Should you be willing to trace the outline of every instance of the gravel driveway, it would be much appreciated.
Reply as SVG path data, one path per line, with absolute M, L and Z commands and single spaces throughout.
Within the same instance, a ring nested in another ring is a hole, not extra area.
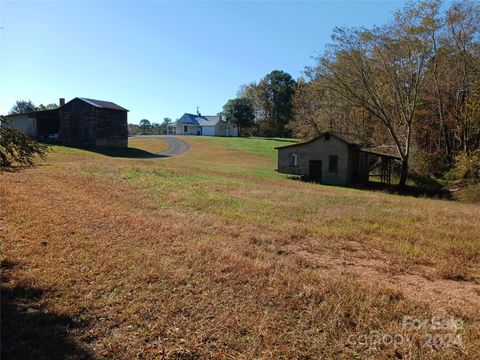
M 172 157 L 183 153 L 189 150 L 190 146 L 185 142 L 174 136 L 162 135 L 143 135 L 141 136 L 135 136 L 132 138 L 140 138 L 138 139 L 147 138 L 154 138 L 162 140 L 168 143 L 169 147 L 168 149 L 162 152 L 156 153 L 151 156 L 146 157 Z
M 166 150 L 155 155 L 159 155 L 167 157 L 170 157 L 181 154 L 189 150 L 189 145 L 185 142 L 173 136 L 159 136 L 162 140 L 168 143 L 170 147 Z

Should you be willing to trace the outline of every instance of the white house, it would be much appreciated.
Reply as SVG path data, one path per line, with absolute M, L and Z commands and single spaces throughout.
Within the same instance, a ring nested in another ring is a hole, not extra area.
M 215 136 L 238 137 L 238 130 L 237 126 L 228 122 L 223 120 L 220 116 L 203 116 L 200 114 L 196 115 L 185 113 L 178 121 L 167 126 L 167 134 L 172 135 L 192 135 Z

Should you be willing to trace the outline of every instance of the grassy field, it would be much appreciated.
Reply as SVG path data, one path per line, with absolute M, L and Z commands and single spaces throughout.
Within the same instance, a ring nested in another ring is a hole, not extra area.
M 480 355 L 480 206 L 305 183 L 274 172 L 276 164 L 274 147 L 289 144 L 289 139 L 241 139 L 185 137 L 191 151 L 173 158 L 148 158 L 149 153 L 160 152 L 167 147 L 161 139 L 132 139 L 130 151 L 101 153 L 55 147 L 46 161 L 33 168 L 1 173 L 2 351 L 5 358 L 46 359 L 96 359 L 194 359 L 201 358 L 338 359 L 389 358 L 424 359 L 479 359 Z M 423 320 L 458 320 L 454 328 L 437 329 L 430 324 L 414 327 L 405 318 Z

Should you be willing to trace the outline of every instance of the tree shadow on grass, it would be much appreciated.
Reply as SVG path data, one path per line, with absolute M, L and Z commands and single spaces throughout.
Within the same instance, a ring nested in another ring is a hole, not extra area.
M 23 166 L 18 166 L 14 165 L 14 166 L 5 167 L 1 167 L 0 170 L 0 175 L 2 172 L 9 173 L 15 173 L 20 171 L 21 170 L 27 168 Z
M 418 186 L 410 185 L 405 185 L 404 187 L 400 188 L 396 185 L 385 184 L 377 182 L 369 182 L 367 185 L 361 188 L 362 189 L 374 191 L 381 191 L 386 193 L 405 196 L 430 198 L 435 199 L 452 200 L 453 198 L 451 193 L 449 190 L 442 187 L 436 187 L 417 185 Z
M 374 191 L 397 195 L 416 197 L 430 198 L 434 199 L 453 200 L 452 194 L 449 190 L 442 187 L 424 186 L 417 186 L 407 185 L 401 189 L 397 185 L 387 184 L 371 181 L 364 185 L 351 185 L 347 186 L 324 184 L 320 183 L 317 181 L 309 180 L 300 176 L 288 176 L 288 179 L 313 183 L 324 186 L 330 186 L 350 188 L 367 191 Z
M 145 159 L 152 158 L 164 158 L 170 156 L 152 153 L 142 149 L 130 147 L 128 148 L 123 148 L 119 149 L 111 148 L 89 148 L 85 150 L 107 156 L 111 157 L 124 158 L 137 158 L 141 159 L 141 158 Z
M 169 157 L 169 156 L 152 153 L 148 151 L 138 148 L 133 147 L 121 148 L 95 147 L 91 147 L 87 148 L 83 147 L 65 146 L 65 147 L 69 148 L 82 150 L 91 152 L 111 157 L 126 158 L 160 158 Z M 46 145 L 59 145 L 59 144 L 42 141 L 40 141 Z
M 1 359 L 8 359 L 93 359 L 94 355 L 74 342 L 69 336 L 69 330 L 74 330 L 86 325 L 79 323 L 67 316 L 50 312 L 41 306 L 40 301 L 46 290 L 17 284 L 10 286 L 9 281 L 9 272 L 16 265 L 8 261 L 2 261 L 1 266 L 2 273 L 1 282 Z

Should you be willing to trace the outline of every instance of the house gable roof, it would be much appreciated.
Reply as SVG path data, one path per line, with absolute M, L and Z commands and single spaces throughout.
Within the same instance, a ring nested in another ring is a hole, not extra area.
M 78 97 L 73 100 L 78 99 L 98 108 L 103 108 L 115 110 L 124 111 L 128 111 L 128 110 L 112 102 L 105 101 L 92 99 L 86 98 Z
M 215 126 L 218 122 L 222 121 L 220 116 L 204 116 L 185 113 L 176 123 L 176 124 L 180 124 L 202 126 Z

